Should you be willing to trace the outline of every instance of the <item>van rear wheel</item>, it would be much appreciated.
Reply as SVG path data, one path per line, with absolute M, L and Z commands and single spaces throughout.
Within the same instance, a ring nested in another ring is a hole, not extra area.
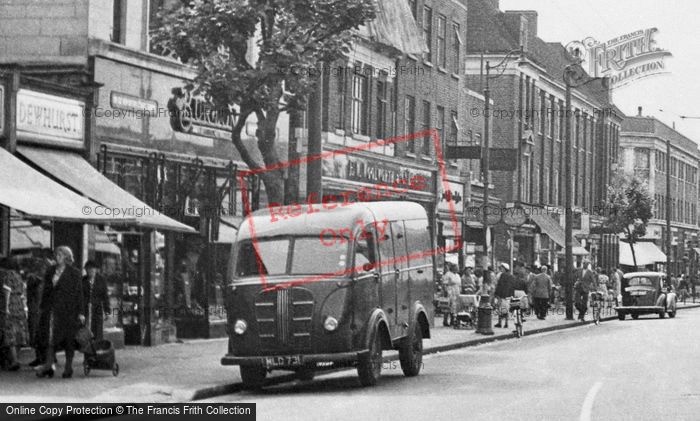
M 626 314 L 621 312 L 618 312 L 618 318 L 619 320 L 624 321 L 626 316 Z
M 369 345 L 369 351 L 366 355 L 362 355 L 359 359 L 357 369 L 360 382 L 363 386 L 375 386 L 381 374 L 382 362 L 382 348 L 381 339 L 378 325 L 373 330 Z
M 264 367 L 255 365 L 240 365 L 240 372 L 243 385 L 246 389 L 257 389 L 261 388 L 263 384 L 266 377 L 267 371 Z
M 402 370 L 406 377 L 410 377 L 417 376 L 420 372 L 422 366 L 423 344 L 422 330 L 420 324 L 416 321 L 415 326 L 412 333 L 407 337 L 399 351 L 399 357 Z
M 632 314 L 631 315 L 632 319 L 637 320 L 639 318 L 639 314 L 635 313 L 634 313 Z

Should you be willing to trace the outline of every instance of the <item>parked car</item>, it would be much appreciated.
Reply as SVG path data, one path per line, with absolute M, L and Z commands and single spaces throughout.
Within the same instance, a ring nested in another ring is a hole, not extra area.
M 361 383 L 366 386 L 375 384 L 381 373 L 383 350 L 398 350 L 402 370 L 406 376 L 417 376 L 422 366 L 422 339 L 429 338 L 434 316 L 432 304 L 436 274 L 433 237 L 426 212 L 421 205 L 409 202 L 378 202 L 319 208 L 293 218 L 271 218 L 270 211 L 262 210 L 251 215 L 242 224 L 232 250 L 226 302 L 229 340 L 228 352 L 221 360 L 222 365 L 239 365 L 243 384 L 255 388 L 261 386 L 268 372 L 275 370 L 295 371 L 301 379 L 311 379 L 316 371 L 339 367 L 357 367 Z
M 615 308 L 618 314 L 619 320 L 624 320 L 628 313 L 635 320 L 642 314 L 657 314 L 660 318 L 664 318 L 667 313 L 671 319 L 676 316 L 676 305 L 677 297 L 670 284 L 667 282 L 665 273 L 655 272 L 633 272 L 624 274 L 621 285 L 621 290 L 622 300 L 621 305 Z

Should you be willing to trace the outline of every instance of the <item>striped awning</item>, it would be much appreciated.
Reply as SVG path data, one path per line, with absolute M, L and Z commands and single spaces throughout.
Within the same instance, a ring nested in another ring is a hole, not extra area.
M 413 54 L 418 55 L 428 51 L 428 49 L 423 37 L 422 33 L 417 24 L 406 0 L 377 0 L 377 17 L 366 25 L 359 29 L 359 34 L 372 40 L 388 46 L 396 48 L 406 54 Z

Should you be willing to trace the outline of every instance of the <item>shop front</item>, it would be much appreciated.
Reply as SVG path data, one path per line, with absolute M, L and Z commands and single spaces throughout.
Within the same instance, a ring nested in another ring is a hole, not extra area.
M 214 110 L 200 97 L 187 88 L 194 75 L 186 68 L 149 55 L 142 55 L 140 61 L 111 50 L 95 58 L 94 69 L 95 81 L 101 84 L 98 107 L 95 116 L 97 152 L 95 166 L 104 176 L 164 215 L 188 228 L 188 232 L 155 228 L 145 238 L 130 230 L 111 230 L 103 235 L 123 239 L 119 258 L 107 256 L 108 266 L 117 268 L 114 276 L 129 280 L 120 300 L 133 310 L 133 317 L 126 317 L 123 323 L 135 332 L 151 329 L 150 344 L 171 341 L 178 338 L 208 338 L 225 336 L 224 279 L 231 246 L 244 214 L 242 191 L 246 192 L 254 210 L 265 201 L 259 178 L 247 176 L 245 190 L 239 187 L 239 171 L 247 169 L 231 142 L 232 110 Z M 256 124 L 248 123 L 245 129 L 245 142 L 255 142 Z M 139 304 L 148 303 L 149 308 L 138 311 Z

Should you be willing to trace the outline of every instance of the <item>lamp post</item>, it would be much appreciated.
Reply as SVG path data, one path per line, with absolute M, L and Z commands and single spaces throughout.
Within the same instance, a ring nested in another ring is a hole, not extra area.
M 576 61 L 565 67 L 563 75 L 566 89 L 565 92 L 565 137 L 565 191 L 565 265 L 566 281 L 565 285 L 566 305 L 566 320 L 573 320 L 573 281 L 574 277 L 573 256 L 573 200 L 572 177 L 572 124 L 571 120 L 573 116 L 572 109 L 572 89 L 581 87 L 592 82 L 601 80 L 605 82 L 608 78 L 589 78 L 576 84 L 574 79 L 581 80 L 583 71 L 580 67 L 581 59 L 577 56 L 575 56 Z
M 490 181 L 490 119 L 491 115 L 490 98 L 490 89 L 489 80 L 499 78 L 503 72 L 494 76 L 490 76 L 490 70 L 499 68 L 505 64 L 513 55 L 518 54 L 521 62 L 525 53 L 522 44 L 519 49 L 510 51 L 506 55 L 498 64 L 491 66 L 489 61 L 486 61 L 485 66 L 486 75 L 485 76 L 484 98 L 485 102 L 484 117 L 484 142 L 482 156 L 482 169 L 484 185 L 483 198 L 483 208 L 484 244 L 484 250 L 487 260 L 489 247 L 488 222 L 489 191 Z
M 671 279 L 671 249 L 672 245 L 671 234 L 671 216 L 672 211 L 671 200 L 671 143 L 669 138 L 666 141 L 666 201 L 665 206 L 666 204 L 666 271 L 667 281 L 670 285 Z

